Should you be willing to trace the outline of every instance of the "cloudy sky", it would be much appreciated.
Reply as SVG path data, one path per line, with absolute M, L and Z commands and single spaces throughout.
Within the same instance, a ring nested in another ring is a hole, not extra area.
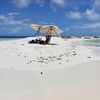
M 63 35 L 100 35 L 100 0 L 0 0 L 0 35 L 9 35 L 14 36 L 19 35 L 17 36 L 29 35 L 33 35 L 34 33 L 30 26 L 31 23 L 40 24 L 50 24 L 59 26 L 64 32 Z

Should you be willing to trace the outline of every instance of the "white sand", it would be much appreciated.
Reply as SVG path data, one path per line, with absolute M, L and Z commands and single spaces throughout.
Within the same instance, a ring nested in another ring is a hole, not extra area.
M 74 44 L 72 44 L 76 41 L 81 41 L 77 39 L 72 39 L 65 41 L 64 41 L 60 38 L 52 38 L 52 43 L 59 43 L 56 45 L 46 45 L 32 44 L 28 44 L 28 41 L 32 39 L 33 38 L 27 38 L 25 39 L 16 40 L 8 41 L 4 41 L 0 42 L 0 100 L 100 100 L 100 57 L 94 54 L 93 54 L 92 50 L 87 48 L 87 47 Z M 39 73 L 43 72 L 43 74 Z

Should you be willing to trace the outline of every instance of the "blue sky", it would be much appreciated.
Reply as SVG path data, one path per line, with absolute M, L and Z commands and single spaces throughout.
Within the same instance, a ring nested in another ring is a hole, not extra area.
M 34 35 L 34 31 L 31 29 L 30 24 L 35 23 L 33 24 L 38 24 L 45 25 L 43 24 L 50 25 L 56 25 L 60 27 L 64 32 L 63 31 L 63 35 L 100 35 L 100 13 L 99 8 L 100 10 L 100 0 L 0 0 L 0 35 L 7 36 L 19 36 L 30 35 L 28 36 Z

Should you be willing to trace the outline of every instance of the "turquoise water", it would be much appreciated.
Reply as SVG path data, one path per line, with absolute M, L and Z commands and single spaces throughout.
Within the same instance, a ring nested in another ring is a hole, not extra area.
M 90 46 L 100 46 L 100 40 L 96 40 L 92 39 L 94 40 L 85 40 L 80 42 L 80 44 Z
M 99 46 L 100 48 L 100 39 L 94 39 L 90 40 L 84 40 L 83 42 L 83 40 L 77 43 L 78 44 L 89 46 Z M 22 39 L 20 38 L 0 38 L 0 41 L 7 41 L 11 40 Z M 23 38 L 25 38 L 24 36 Z
M 29 36 L 0 36 L 0 41 L 6 41 L 11 40 L 22 39 L 27 37 Z
M 0 41 L 7 41 L 12 40 L 23 39 L 21 38 L 0 38 Z
M 15 40 L 15 38 L 0 38 L 0 41 L 6 41 L 11 40 Z

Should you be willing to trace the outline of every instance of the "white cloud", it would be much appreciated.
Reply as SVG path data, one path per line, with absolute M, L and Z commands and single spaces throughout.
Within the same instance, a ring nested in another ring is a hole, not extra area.
M 95 21 L 100 20 L 100 15 L 97 13 L 96 12 L 94 9 L 87 9 L 85 13 L 85 17 L 86 17 L 90 20 Z
M 3 14 L 1 15 L 0 16 L 0 20 L 2 21 L 6 20 L 6 18 Z
M 71 12 L 68 14 L 67 12 L 66 16 L 67 18 L 74 19 L 87 19 L 91 21 L 99 21 L 100 19 L 100 14 L 98 13 L 93 9 L 87 9 L 84 13 L 76 12 Z
M 51 3 L 56 5 L 62 7 L 66 5 L 65 0 L 51 0 Z
M 11 12 L 13 13 L 9 13 L 7 14 L 11 16 L 18 15 L 20 14 L 16 12 L 15 12 Z
M 23 8 L 27 7 L 31 4 L 36 4 L 41 7 L 44 5 L 44 1 L 46 0 L 12 0 L 12 2 L 15 6 L 19 8 Z
M 29 6 L 32 1 L 33 0 L 12 0 L 12 2 L 15 6 L 19 8 L 23 8 Z
M 95 22 L 97 23 L 91 23 L 80 25 L 76 25 L 72 27 L 76 28 L 87 29 L 91 29 L 100 28 L 100 22 Z
M 93 7 L 96 9 L 96 8 L 100 8 L 100 0 L 95 0 Z
M 12 14 L 7 13 L 9 14 L 2 15 L 4 14 L 0 15 L 0 25 L 27 25 L 28 24 L 30 20 L 28 19 L 21 19 L 23 20 L 14 19 L 16 18 L 12 15 L 16 13 L 10 13 Z
M 87 8 L 85 12 L 81 12 L 77 11 L 76 12 L 74 11 L 69 12 L 71 13 L 66 14 L 67 18 L 74 19 L 81 19 L 79 18 L 92 21 L 100 21 L 100 10 L 99 12 L 100 6 L 100 0 L 94 0 L 94 2 L 95 3 L 91 4 L 91 8 Z M 74 5 L 73 4 L 73 6 L 74 6 Z
M 38 4 L 41 8 L 44 4 L 44 0 L 35 0 L 35 4 Z
M 13 32 L 11 33 L 16 33 L 20 32 L 21 28 L 22 27 L 17 27 L 19 26 L 16 27 L 11 30 Z
M 66 5 L 66 0 L 51 0 L 51 7 L 53 10 L 54 11 L 58 10 L 57 9 L 57 7 L 64 8 Z
M 68 14 L 66 14 L 67 17 L 71 19 L 81 19 L 81 17 L 82 17 L 80 12 L 71 12 Z
M 17 18 L 16 20 L 16 16 L 13 16 L 17 14 L 18 13 L 7 13 L 9 14 L 4 14 L 0 15 L 0 27 L 2 27 L 1 30 L 6 31 L 8 32 L 6 33 L 16 33 L 23 32 L 23 30 L 26 30 L 28 32 L 29 29 L 30 31 L 30 23 L 31 23 L 30 19 L 22 18 L 24 19 L 19 19 Z M 19 16 L 20 16 L 20 14 L 16 15 Z

